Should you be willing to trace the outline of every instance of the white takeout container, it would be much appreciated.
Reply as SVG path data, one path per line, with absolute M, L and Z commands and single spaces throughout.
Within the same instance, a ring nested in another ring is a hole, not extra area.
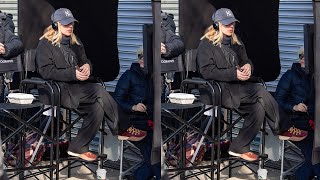
M 170 93 L 172 94 L 168 94 L 170 95 L 168 96 L 171 103 L 184 104 L 192 104 L 196 98 L 193 94 L 181 93 Z
M 34 98 L 35 97 L 31 94 L 21 93 L 9 93 L 7 97 L 10 103 L 23 104 L 31 104 L 33 102 Z

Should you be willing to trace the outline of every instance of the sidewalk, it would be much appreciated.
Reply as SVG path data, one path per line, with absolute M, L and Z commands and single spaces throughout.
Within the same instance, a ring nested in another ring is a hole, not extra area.
M 89 170 L 89 169 L 82 165 L 78 167 L 71 170 L 71 176 L 69 179 L 67 176 L 67 169 L 64 170 L 60 172 L 60 180 L 95 180 L 97 179 L 95 174 Z M 232 170 L 232 176 L 230 179 L 228 176 L 228 169 L 225 169 L 225 170 L 221 172 L 221 180 L 254 180 L 258 179 L 256 175 L 248 168 L 245 166 L 241 166 Z M 279 180 L 280 175 L 280 171 L 269 168 L 267 168 L 268 172 L 268 180 Z M 118 170 L 110 169 L 106 168 L 107 170 L 107 179 L 110 180 L 118 180 L 119 172 Z M 197 177 L 201 180 L 208 180 L 210 179 L 206 176 L 204 175 L 200 175 Z M 250 168 L 251 168 L 256 171 L 258 169 L 258 165 L 250 164 Z M 48 178 L 43 175 L 39 175 L 38 178 L 41 180 L 47 180 Z M 98 168 L 94 165 L 89 166 L 94 171 Z M 191 180 L 196 180 L 197 178 L 193 177 L 195 178 L 188 178 Z M 178 180 L 179 178 L 177 177 L 172 180 Z M 17 180 L 19 178 L 12 178 L 13 180 Z M 60 168 L 64 167 L 63 166 L 62 164 Z M 28 178 L 31 179 L 33 178 Z
M 220 180 L 256 180 L 258 179 L 256 174 L 249 169 L 248 167 L 244 166 L 239 166 L 241 167 L 234 168 L 232 171 L 232 175 L 229 179 L 228 168 L 222 171 L 220 175 Z M 272 168 L 266 168 L 268 171 L 268 180 L 279 180 L 280 174 L 280 170 L 270 169 Z M 197 176 L 197 178 L 188 178 L 191 180 L 195 180 L 198 178 L 201 180 L 209 180 L 210 178 L 204 175 L 199 175 L 201 176 Z M 250 164 L 249 167 L 253 169 L 255 172 L 258 168 L 258 166 L 253 164 Z M 174 180 L 178 180 L 180 178 L 174 178 Z M 223 163 L 221 165 L 223 168 Z

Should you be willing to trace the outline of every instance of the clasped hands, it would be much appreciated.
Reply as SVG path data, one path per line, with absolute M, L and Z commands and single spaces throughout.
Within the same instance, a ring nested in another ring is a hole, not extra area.
M 85 64 L 80 67 L 76 66 L 76 78 L 81 81 L 84 81 L 88 79 L 90 75 L 90 65 L 86 63 L 87 64 Z
M 240 81 L 244 81 L 248 80 L 251 76 L 251 66 L 250 64 L 246 64 L 241 67 L 237 66 L 237 77 Z

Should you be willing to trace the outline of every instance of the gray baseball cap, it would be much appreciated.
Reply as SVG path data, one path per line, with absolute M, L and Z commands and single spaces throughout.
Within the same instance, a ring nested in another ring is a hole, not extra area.
M 58 9 L 52 14 L 51 18 L 52 22 L 59 22 L 63 25 L 67 25 L 71 23 L 77 21 L 78 23 L 78 20 L 76 20 L 70 10 L 66 8 L 60 8 Z
M 212 16 L 212 20 L 215 22 L 220 22 L 224 25 L 228 25 L 232 23 L 238 21 L 236 22 L 241 22 L 239 21 L 235 18 L 233 12 L 229 9 L 225 8 L 221 8 L 217 10 Z

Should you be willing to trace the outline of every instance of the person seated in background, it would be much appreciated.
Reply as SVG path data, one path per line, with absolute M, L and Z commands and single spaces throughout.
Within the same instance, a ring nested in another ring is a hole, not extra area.
M 23 44 L 21 40 L 18 36 L 14 34 L 14 23 L 13 25 L 12 17 L 5 13 L 0 11 L 0 60 L 8 60 L 17 56 L 22 53 L 24 49 Z M 0 103 L 4 103 L 4 92 L 5 88 L 4 75 L 3 73 L 0 73 Z
M 159 163 L 152 165 L 151 162 L 151 154 L 153 135 L 153 103 L 154 103 L 152 78 L 148 77 L 148 76 L 144 68 L 143 50 L 141 46 L 137 52 L 138 59 L 137 63 L 132 63 L 131 67 L 122 74 L 116 86 L 114 93 L 114 98 L 117 103 L 127 117 L 127 124 L 133 128 L 137 130 L 137 135 L 139 135 L 134 143 L 140 150 L 141 154 L 143 155 L 144 161 L 142 165 L 134 172 L 134 175 L 137 180 L 146 180 L 150 179 L 155 176 L 157 180 L 160 179 L 160 172 L 161 168 Z M 118 139 L 123 139 L 122 135 L 120 134 Z M 119 115 L 121 120 L 121 113 Z M 124 121 L 120 120 L 120 123 Z M 128 132 L 123 132 L 126 134 Z
M 71 142 L 68 148 L 68 154 L 71 156 L 79 157 L 87 161 L 93 161 L 97 159 L 97 155 L 89 151 L 89 145 L 96 135 L 99 130 L 101 123 L 105 118 L 110 129 L 114 135 L 118 135 L 118 117 L 117 104 L 109 93 L 105 90 L 103 86 L 95 82 L 91 82 L 90 78 L 93 71 L 91 61 L 87 58 L 84 47 L 79 38 L 74 33 L 74 26 L 77 21 L 69 9 L 63 8 L 58 8 L 51 16 L 52 23 L 41 37 L 36 50 L 36 61 L 39 73 L 42 78 L 46 80 L 54 80 L 59 84 L 61 92 L 60 102 L 63 107 L 77 110 L 84 115 L 82 125 L 76 136 Z M 39 86 L 39 100 L 45 104 L 51 104 L 46 90 Z
M 291 69 L 287 70 L 282 76 L 277 86 L 275 94 L 275 98 L 280 106 L 284 111 L 286 116 L 290 117 L 291 122 L 295 127 L 308 132 L 308 137 L 298 142 L 294 142 L 299 148 L 304 156 L 305 160 L 304 164 L 296 170 L 295 175 L 298 180 L 306 180 L 312 178 L 316 176 L 320 179 L 320 164 L 312 165 L 312 154 L 314 135 L 314 127 L 312 127 L 313 122 L 315 113 L 315 99 L 314 74 L 307 74 L 305 71 L 304 47 L 300 47 L 298 54 L 298 62 L 293 63 Z
M 265 119 L 266 119 L 273 133 L 277 135 L 287 131 L 289 129 L 280 129 L 280 121 L 278 105 L 276 101 L 270 93 L 261 84 L 249 81 L 253 72 L 253 62 L 248 58 L 246 50 L 244 45 L 235 33 L 235 26 L 238 21 L 234 16 L 231 10 L 226 8 L 220 8 L 212 15 L 213 25 L 201 39 L 200 43 L 197 50 L 197 61 L 200 74 L 204 79 L 218 81 L 221 87 L 222 95 L 222 106 L 233 109 L 240 113 L 245 119 L 242 127 L 237 136 L 230 145 L 228 153 L 233 156 L 240 157 L 248 161 L 253 161 L 258 160 L 258 156 L 254 153 L 250 151 L 250 145 L 258 133 Z M 293 133 L 283 135 L 286 137 L 298 137 L 305 138 L 308 134 L 297 134 Z M 293 127 L 292 128 L 298 131 L 299 130 Z M 206 98 L 209 99 L 210 95 Z
M 185 48 L 184 43 L 181 38 L 181 37 L 175 34 L 172 30 L 174 29 L 175 25 L 173 19 L 171 19 L 171 17 L 166 15 L 165 17 L 162 17 L 161 22 L 161 59 L 163 59 L 167 60 L 176 58 L 180 55 L 185 52 Z M 162 87 L 161 102 L 165 102 L 166 98 L 169 94 L 171 89 L 171 83 L 174 82 L 174 79 L 178 79 L 174 77 L 174 73 L 170 72 L 166 73 L 161 74 L 162 78 Z

